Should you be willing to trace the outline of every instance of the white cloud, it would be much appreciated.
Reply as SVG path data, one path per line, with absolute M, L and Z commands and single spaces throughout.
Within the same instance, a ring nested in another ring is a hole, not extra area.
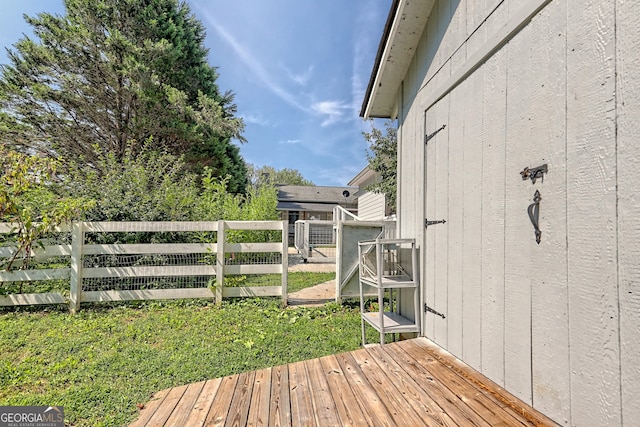
M 290 139 L 286 140 L 282 140 L 278 141 L 278 144 L 300 144 L 301 142 L 301 140 L 299 139 Z
M 313 73 L 314 67 L 313 65 L 309 66 L 305 72 L 299 73 L 295 73 L 285 66 L 286 65 L 281 64 L 281 68 L 283 69 L 290 80 L 301 86 L 305 86 L 310 80 Z
M 342 117 L 345 110 L 351 108 L 350 106 L 339 101 L 323 101 L 312 104 L 311 108 L 317 115 L 321 115 L 325 117 L 321 124 L 322 127 L 325 127 L 340 121 Z
M 216 21 L 214 17 L 206 10 L 197 5 L 208 23 L 222 38 L 231 47 L 241 60 L 262 83 L 270 90 L 285 102 L 305 112 L 308 110 L 297 101 L 295 96 L 276 83 L 275 80 L 253 53 L 237 41 L 235 37 Z
M 263 126 L 269 126 L 270 122 L 262 116 L 258 115 L 257 116 L 252 114 L 242 114 L 238 117 L 242 118 L 245 123 L 249 123 L 258 125 Z

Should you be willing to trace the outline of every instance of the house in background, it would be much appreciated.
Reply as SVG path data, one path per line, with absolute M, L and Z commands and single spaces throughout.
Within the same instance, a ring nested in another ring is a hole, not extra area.
M 412 303 L 401 304 L 402 315 L 421 319 L 422 334 L 563 426 L 633 426 L 640 421 L 640 204 L 638 177 L 640 166 L 640 9 L 636 2 L 623 0 L 394 0 L 362 107 L 361 116 L 398 119 L 398 177 L 397 230 L 399 238 L 415 238 L 419 246 L 422 312 L 414 313 Z
M 355 196 L 357 188 L 351 187 L 302 186 L 280 185 L 276 187 L 278 191 L 277 199 L 278 201 L 277 208 L 281 213 L 281 219 L 288 220 L 289 226 L 289 238 L 291 243 L 296 229 L 294 227 L 296 221 L 301 220 L 333 220 L 333 210 L 335 206 L 339 206 L 357 215 L 357 204 Z
M 357 209 L 359 220 L 369 221 L 383 220 L 388 214 L 386 207 L 385 195 L 366 190 L 368 186 L 376 182 L 377 176 L 373 170 L 366 166 L 347 184 L 350 186 L 359 188 L 355 194 L 357 201 Z

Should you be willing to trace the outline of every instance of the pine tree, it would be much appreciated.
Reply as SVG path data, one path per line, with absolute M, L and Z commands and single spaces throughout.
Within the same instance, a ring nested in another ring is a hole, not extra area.
M 207 165 L 219 176 L 231 175 L 229 190 L 238 191 L 246 186 L 246 169 L 238 148 L 230 142 L 234 137 L 242 141 L 243 122 L 237 117 L 232 92 L 221 93 L 216 83 L 217 71 L 207 63 L 208 50 L 203 45 L 205 34 L 204 26 L 192 15 L 187 4 L 176 0 L 65 0 L 66 14 L 61 16 L 44 13 L 24 19 L 33 27 L 35 38 L 21 38 L 8 53 L 10 64 L 2 67 L 0 82 L 0 140 L 24 151 L 39 152 L 63 161 L 82 159 L 86 164 L 96 166 L 100 155 L 112 154 L 121 159 L 128 150 L 135 154 L 151 136 L 156 150 L 183 155 L 195 171 Z

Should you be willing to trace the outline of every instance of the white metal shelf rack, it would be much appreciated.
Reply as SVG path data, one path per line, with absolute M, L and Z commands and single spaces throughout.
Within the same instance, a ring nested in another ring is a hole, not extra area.
M 363 346 L 367 345 L 366 340 L 365 325 L 368 324 L 380 333 L 380 343 L 385 344 L 385 334 L 414 333 L 419 333 L 420 329 L 419 320 L 419 296 L 418 263 L 415 239 L 377 239 L 358 242 L 359 258 L 359 279 Z M 414 306 L 413 311 L 416 321 L 399 314 L 399 293 L 401 289 L 412 290 Z M 368 310 L 365 306 L 365 294 L 370 293 L 365 291 L 365 287 L 374 287 L 377 291 L 378 311 Z M 389 294 L 388 304 L 385 308 L 384 301 L 385 293 Z

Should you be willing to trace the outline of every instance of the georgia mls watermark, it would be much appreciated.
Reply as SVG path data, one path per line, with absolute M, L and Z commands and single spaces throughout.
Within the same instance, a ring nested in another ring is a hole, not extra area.
M 0 427 L 64 427 L 64 414 L 63 407 L 59 406 L 0 406 Z

